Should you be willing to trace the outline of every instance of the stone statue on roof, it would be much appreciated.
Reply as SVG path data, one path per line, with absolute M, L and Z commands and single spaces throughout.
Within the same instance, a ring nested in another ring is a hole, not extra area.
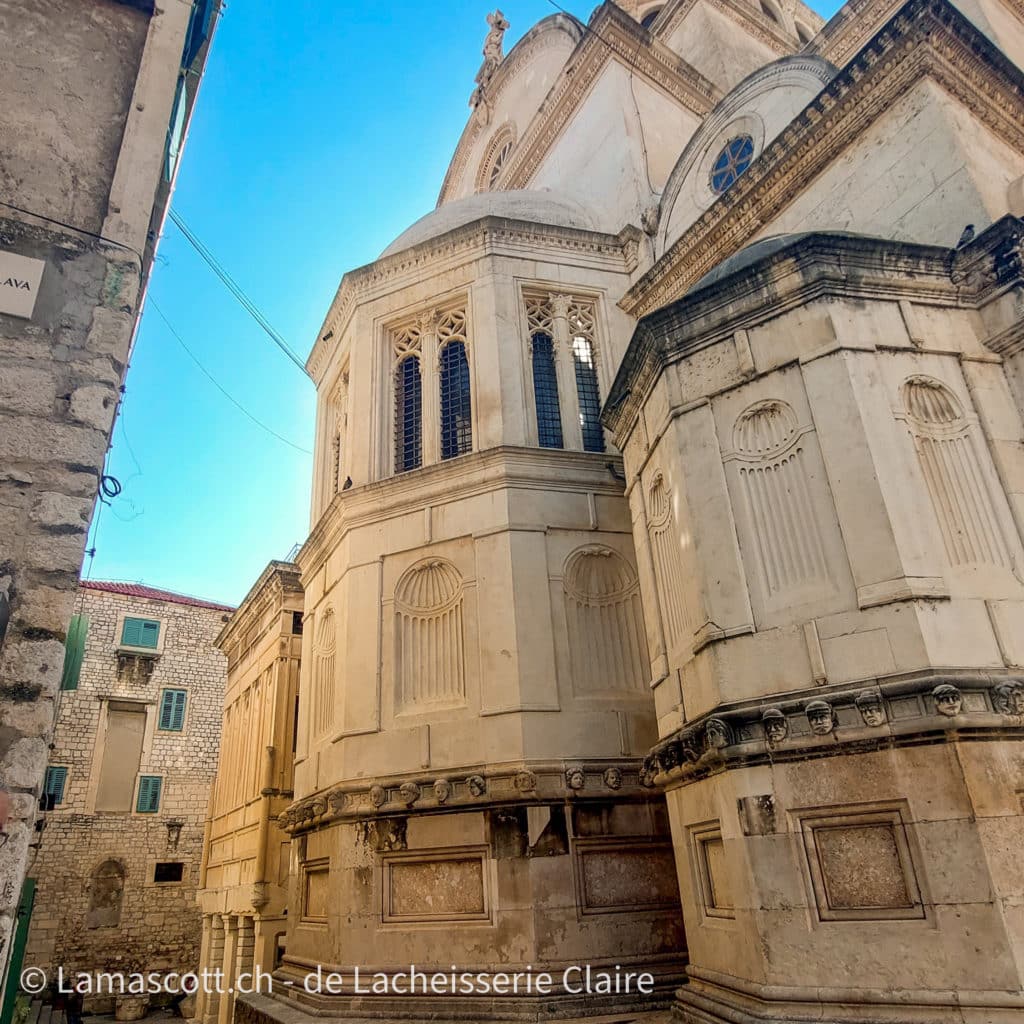
M 477 87 L 470 100 L 470 105 L 475 108 L 482 98 L 482 91 L 493 76 L 504 57 L 503 48 L 503 41 L 504 33 L 511 26 L 499 8 L 485 17 L 490 27 L 482 50 L 484 61 L 475 79 Z

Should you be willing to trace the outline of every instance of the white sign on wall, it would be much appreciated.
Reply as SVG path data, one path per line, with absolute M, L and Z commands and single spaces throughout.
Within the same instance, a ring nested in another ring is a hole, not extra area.
M 31 258 L 8 252 L 0 251 L 0 312 L 24 318 L 31 318 L 46 261 Z

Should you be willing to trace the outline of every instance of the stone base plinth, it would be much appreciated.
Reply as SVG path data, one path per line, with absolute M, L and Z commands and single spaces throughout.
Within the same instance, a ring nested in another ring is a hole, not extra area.
M 756 985 L 738 978 L 690 967 L 688 984 L 680 988 L 672 1014 L 676 1021 L 686 1024 L 819 1024 L 982 1024 L 1016 1024 L 1024 1019 L 1024 993 L 961 991 L 911 991 L 837 987 L 829 989 Z

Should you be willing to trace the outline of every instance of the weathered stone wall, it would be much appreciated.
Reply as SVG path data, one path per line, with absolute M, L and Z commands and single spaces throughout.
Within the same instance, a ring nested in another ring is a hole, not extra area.
M 0 36 L 4 41 L 4 55 L 0 62 L 0 92 L 4 97 L 0 118 L 3 146 L 0 155 L 0 197 L 23 208 L 99 233 L 107 213 L 107 203 L 150 18 L 143 10 L 111 0 L 0 0 Z
M 83 241 L 0 217 L 0 248 L 47 261 L 32 321 L 0 315 L 0 602 L 9 605 L 9 622 L 0 642 L 0 782 L 10 790 L 12 818 L 5 828 L 10 836 L 0 863 L 0 959 L 5 955 L 7 934 L 15 912 L 28 855 L 37 795 L 43 776 L 64 654 L 63 643 L 72 608 L 91 513 L 127 358 L 140 282 L 138 260 L 126 251 Z
M 37 880 L 37 896 L 26 962 L 50 968 L 93 969 L 193 970 L 198 964 L 200 917 L 195 901 L 207 804 L 217 761 L 227 663 L 213 643 L 227 616 L 225 609 L 151 600 L 83 588 L 75 601 L 75 612 L 89 617 L 87 638 L 78 690 L 62 691 L 51 765 L 68 767 L 63 803 L 48 813 L 32 874 Z M 164 777 L 158 814 L 95 812 L 106 710 L 109 699 L 144 703 L 147 718 L 139 774 Z M 117 652 L 121 617 L 125 614 L 160 620 L 164 646 L 149 675 L 119 668 Z M 93 871 L 108 859 L 123 865 L 125 878 L 119 927 L 89 927 L 87 918 L 94 890 Z M 186 716 L 182 732 L 156 729 L 161 693 L 165 686 L 187 690 Z M 154 883 L 154 864 L 161 861 L 185 863 L 181 883 Z M 169 835 L 167 822 L 183 823 L 177 843 Z

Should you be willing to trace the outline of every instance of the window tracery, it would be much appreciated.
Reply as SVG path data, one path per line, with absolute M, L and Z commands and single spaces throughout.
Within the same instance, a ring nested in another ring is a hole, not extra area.
M 730 139 L 721 150 L 712 167 L 710 175 L 710 186 L 717 195 L 725 192 L 748 169 L 754 158 L 754 144 L 752 136 L 744 134 Z

